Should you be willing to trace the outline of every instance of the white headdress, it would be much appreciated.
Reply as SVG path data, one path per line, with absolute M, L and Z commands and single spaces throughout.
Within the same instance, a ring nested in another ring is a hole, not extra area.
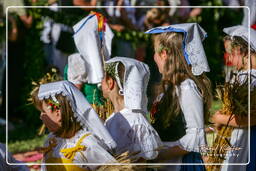
M 235 36 L 241 37 L 243 39 L 247 42 L 248 42 L 248 44 L 250 43 L 250 47 L 255 51 L 256 51 L 256 31 L 250 28 L 240 25 L 236 26 L 234 26 L 226 28 L 223 29 L 223 33 L 224 32 L 232 37 Z M 249 40 L 249 29 L 250 31 L 250 41 Z
M 145 32 L 145 33 L 149 34 L 153 34 L 169 32 L 176 32 L 183 33 L 184 37 L 183 42 L 183 51 L 186 62 L 192 66 L 192 73 L 195 75 L 200 75 L 204 72 L 209 72 L 210 70 L 205 53 L 202 43 L 202 42 L 205 38 L 207 35 L 205 31 L 204 31 L 202 27 L 196 23 L 186 23 L 182 24 L 176 24 L 168 26 L 164 26 L 153 28 Z
M 83 58 L 79 53 L 77 53 L 70 55 L 68 58 L 68 67 L 67 74 L 68 78 L 67 79 L 74 84 L 82 84 L 87 82 L 87 75 L 86 68 L 86 64 Z
M 105 18 L 100 13 L 93 12 L 73 26 L 74 32 L 74 40 L 77 48 L 79 52 L 83 57 L 85 61 L 86 65 L 87 77 L 87 82 L 93 84 L 100 83 L 104 76 L 104 66 L 103 62 L 111 57 L 111 47 L 112 39 L 114 35 L 106 22 Z
M 124 75 L 123 86 L 121 85 L 120 80 L 120 79 L 117 74 L 115 74 L 116 80 L 120 89 L 120 94 L 124 95 L 124 99 L 125 107 L 132 110 L 142 110 L 144 113 L 147 112 L 147 104 L 148 100 L 146 95 L 147 87 L 150 75 L 149 69 L 147 65 L 142 62 L 138 61 L 134 59 L 123 57 L 114 57 L 106 62 L 106 64 L 109 64 L 115 62 L 120 62 L 124 65 L 125 69 Z
M 109 149 L 112 149 L 116 147 L 116 144 L 105 127 L 100 119 L 96 113 L 87 101 L 84 96 L 71 82 L 67 81 L 57 81 L 59 82 L 55 82 L 46 84 L 42 84 L 39 89 L 39 92 L 38 96 L 40 100 L 47 99 L 51 97 L 56 100 L 56 95 L 60 94 L 66 97 L 68 100 L 70 104 L 75 117 L 80 123 L 84 129 L 87 129 L 97 136 Z

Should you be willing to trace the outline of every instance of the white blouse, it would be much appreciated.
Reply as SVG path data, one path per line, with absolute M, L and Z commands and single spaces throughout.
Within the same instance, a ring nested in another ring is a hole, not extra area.
M 176 87 L 176 92 L 178 96 L 180 105 L 181 106 L 181 110 L 183 114 L 185 122 L 185 128 L 186 134 L 178 140 L 176 141 L 167 142 L 163 142 L 165 146 L 171 147 L 178 146 L 183 149 L 189 152 L 200 152 L 200 147 L 206 146 L 206 135 L 204 129 L 204 114 L 203 99 L 194 81 L 190 79 L 187 79 L 183 81 L 179 87 Z M 166 170 L 179 171 L 180 169 L 180 165 L 171 165 L 165 167 L 161 169 L 158 170 L 161 171 L 168 171 Z M 167 163 L 182 163 L 182 156 L 181 156 L 174 159 L 167 161 Z
M 186 80 L 182 82 L 179 88 L 176 88 L 177 93 L 179 98 L 179 102 L 183 113 L 186 124 L 186 133 L 183 137 L 178 140 L 178 144 L 179 143 L 181 148 L 187 151 L 192 152 L 200 152 L 200 147 L 205 146 L 206 144 L 206 140 L 204 128 L 204 112 L 203 99 L 194 81 L 190 79 L 186 79 Z M 180 92 L 179 90 L 180 87 Z
M 185 123 L 186 134 L 178 140 L 177 141 L 169 142 L 164 142 L 164 144 L 171 147 L 174 146 L 179 146 L 183 149 L 190 152 L 200 152 L 200 147 L 202 147 L 206 145 L 206 140 L 204 128 L 204 113 L 203 100 L 201 95 L 194 81 L 190 79 L 187 79 L 183 81 L 179 87 L 176 87 L 176 92 L 178 96 L 182 112 L 184 117 Z
M 79 145 L 86 147 L 82 149 L 78 147 L 77 150 L 74 150 L 74 156 L 72 163 L 115 163 L 116 161 L 112 155 L 107 152 L 102 146 L 100 140 L 95 136 L 89 132 L 85 130 L 79 130 L 74 137 L 67 139 L 57 137 L 51 133 L 48 137 L 47 142 L 46 140 L 45 146 L 47 147 L 51 146 L 49 145 L 50 140 L 54 139 L 55 143 L 56 141 L 56 146 L 48 153 L 44 156 L 44 163 L 47 163 L 47 160 L 51 158 L 60 158 L 65 159 L 72 160 L 63 153 L 63 149 L 70 149 L 75 148 Z M 79 167 L 91 170 L 95 170 L 95 169 L 100 166 L 94 165 L 96 166 L 90 165 L 78 165 Z M 80 145 L 79 143 L 78 145 L 79 140 L 82 140 Z M 49 161 L 53 161 L 55 160 L 51 160 Z
M 135 157 L 141 157 L 147 160 L 153 159 L 157 157 L 158 153 L 157 149 L 163 145 L 158 134 L 153 127 L 152 127 L 143 114 L 124 108 L 124 109 L 117 113 L 113 113 L 105 122 L 106 127 L 117 144 L 117 148 L 115 150 L 116 154 L 120 154 L 127 151 L 132 152 L 141 152 Z

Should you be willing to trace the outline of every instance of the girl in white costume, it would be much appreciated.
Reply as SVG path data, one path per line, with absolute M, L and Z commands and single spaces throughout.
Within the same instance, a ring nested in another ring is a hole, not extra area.
M 245 165 L 248 161 L 249 153 L 249 148 L 248 143 L 250 143 L 248 137 L 248 117 L 241 118 L 235 116 L 230 119 L 230 115 L 225 115 L 218 111 L 212 117 L 213 122 L 219 125 L 227 125 L 234 127 L 231 136 L 230 142 L 232 147 L 241 149 L 233 151 L 232 150 L 228 151 L 224 163 L 230 165 L 223 165 L 221 169 L 223 171 L 245 171 L 247 170 L 252 171 L 256 169 L 255 162 L 256 151 L 254 146 L 256 142 L 255 133 L 256 118 L 255 114 L 251 112 L 251 119 L 250 117 L 251 125 L 251 157 L 249 166 Z M 238 71 L 236 78 L 241 84 L 245 82 L 250 74 L 251 82 L 250 90 L 254 90 L 256 87 L 256 31 L 250 28 L 250 57 L 248 56 L 249 36 L 248 28 L 240 25 L 226 28 L 225 27 L 223 31 L 231 37 L 232 53 L 231 58 Z M 250 67 L 248 67 L 249 60 L 251 60 Z M 241 162 L 241 165 L 231 165 L 233 164 L 237 164 Z M 229 82 L 234 82 L 234 79 Z
M 108 130 L 117 144 L 115 151 L 117 155 L 127 151 L 131 153 L 135 152 L 139 152 L 139 154 L 135 156 L 137 162 L 141 162 L 145 160 L 150 160 L 156 158 L 158 154 L 158 149 L 162 144 L 160 139 L 157 133 L 147 120 L 145 116 L 147 104 L 146 90 L 149 78 L 149 70 L 147 65 L 143 63 L 133 59 L 121 57 L 116 57 L 111 59 L 106 62 L 106 71 L 105 76 L 102 82 L 102 86 L 103 96 L 110 99 L 113 104 L 114 108 L 114 112 L 110 116 L 105 122 L 105 124 Z
M 34 104 L 41 112 L 41 119 L 49 130 L 51 132 L 45 144 L 43 163 L 55 163 L 70 164 L 74 163 L 78 164 L 89 163 L 112 163 L 116 161 L 108 151 L 116 146 L 116 145 L 101 121 L 98 116 L 87 101 L 82 93 L 71 83 L 67 81 L 60 81 L 41 85 L 39 89 L 35 90 L 32 95 Z M 84 170 L 94 170 L 99 166 L 85 165 L 47 165 L 42 169 L 49 170 Z
M 206 32 L 196 23 L 186 23 L 161 27 L 157 27 L 147 31 L 146 34 L 154 34 L 154 44 L 155 52 L 154 59 L 162 76 L 163 86 L 163 92 L 158 98 L 154 105 L 154 109 L 152 114 L 154 122 L 153 126 L 158 132 L 162 140 L 166 142 L 166 149 L 161 152 L 158 159 L 161 162 L 176 163 L 197 163 L 202 165 L 175 165 L 164 168 L 164 170 L 171 170 L 169 171 L 182 170 L 197 171 L 205 170 L 200 153 L 202 147 L 206 145 L 204 126 L 205 120 L 207 121 L 208 111 L 210 106 L 211 98 L 210 82 L 207 78 L 204 73 L 210 71 L 205 53 L 203 47 L 202 42 L 206 36 Z

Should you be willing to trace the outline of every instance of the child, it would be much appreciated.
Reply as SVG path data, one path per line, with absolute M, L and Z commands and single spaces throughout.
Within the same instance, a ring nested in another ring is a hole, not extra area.
M 204 126 L 205 121 L 207 121 L 211 102 L 211 95 L 210 82 L 203 72 L 209 72 L 208 64 L 203 47 L 202 42 L 206 36 L 205 32 L 197 23 L 186 23 L 160 27 L 157 27 L 147 31 L 148 34 L 154 34 L 154 48 L 155 50 L 154 59 L 162 76 L 163 88 L 163 92 L 157 99 L 154 105 L 154 109 L 150 116 L 154 116 L 154 127 L 158 132 L 162 140 L 166 141 L 167 148 L 159 154 L 158 161 L 168 161 L 168 163 L 203 163 L 200 153 L 202 147 L 206 145 Z M 205 169 L 203 165 L 181 165 L 172 165 L 163 170 L 203 170 Z
M 130 153 L 140 153 L 134 156 L 139 163 L 145 160 L 151 160 L 157 157 L 158 153 L 157 150 L 161 145 L 161 141 L 157 133 L 149 123 L 145 117 L 147 103 L 146 90 L 149 78 L 149 70 L 146 64 L 133 59 L 121 57 L 116 57 L 106 61 L 106 71 L 105 76 L 102 82 L 102 86 L 103 96 L 110 99 L 114 107 L 114 111 L 105 122 L 105 124 L 108 130 L 117 144 L 115 151 L 117 155 L 127 151 Z
M 95 170 L 97 166 L 82 165 L 80 164 L 89 163 L 102 163 L 115 162 L 115 159 L 106 151 L 115 147 L 115 143 L 97 115 L 86 100 L 81 92 L 71 83 L 67 81 L 60 81 L 41 85 L 39 89 L 35 90 L 32 95 L 34 104 L 41 112 L 41 119 L 49 130 L 51 132 L 45 144 L 43 163 L 55 163 L 70 164 L 75 163 L 80 165 L 47 165 L 45 169 L 80 170 Z
M 106 21 L 106 18 L 102 14 L 95 12 L 91 12 L 89 15 L 77 23 L 74 27 L 74 40 L 79 53 L 73 54 L 69 56 L 68 61 L 68 66 L 65 67 L 65 78 L 77 86 L 83 93 L 88 101 L 93 107 L 104 121 L 109 114 L 103 110 L 109 104 L 103 100 L 102 94 L 99 88 L 104 75 L 104 61 L 110 58 L 111 54 L 111 49 L 112 39 L 114 35 Z
M 225 28 L 223 31 L 231 37 L 232 43 L 232 52 L 231 59 L 239 72 L 237 74 L 236 78 L 241 84 L 247 81 L 248 75 L 250 72 L 251 84 L 251 91 L 255 89 L 256 85 L 256 31 L 250 29 L 250 58 L 248 52 L 248 45 L 249 41 L 248 36 L 248 28 L 241 26 L 232 26 L 234 27 Z M 235 128 L 232 132 L 230 142 L 232 147 L 237 147 L 242 149 L 234 152 L 228 150 L 228 154 L 236 154 L 234 155 L 228 155 L 224 162 L 229 164 L 236 163 L 244 163 L 244 164 L 248 162 L 248 117 L 240 117 L 236 115 L 230 119 L 230 115 L 225 115 L 218 111 L 212 116 L 212 121 L 218 125 L 228 125 Z M 250 147 L 251 151 L 250 153 L 251 157 L 249 167 L 251 168 L 247 170 L 255 170 L 255 160 L 253 160 L 253 156 L 255 159 L 256 152 L 254 147 L 255 143 L 255 131 L 256 119 L 255 115 L 252 111 L 250 119 L 251 123 L 251 145 Z M 238 171 L 246 170 L 247 165 L 225 165 L 221 167 L 223 171 Z M 254 104 L 256 102 L 251 101 L 251 110 Z M 250 59 L 250 66 L 248 65 Z

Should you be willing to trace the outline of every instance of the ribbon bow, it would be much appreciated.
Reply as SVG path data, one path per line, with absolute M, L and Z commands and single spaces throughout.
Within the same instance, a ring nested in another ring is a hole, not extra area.
M 91 135 L 90 133 L 88 134 L 86 134 L 80 138 L 78 142 L 75 147 L 67 148 L 61 150 L 60 152 L 63 153 L 63 154 L 66 158 L 72 160 L 72 162 L 76 154 L 76 152 L 84 151 L 86 148 L 86 146 L 82 145 L 81 144 L 84 138 L 85 138 L 90 135 Z
M 75 156 L 76 152 L 82 151 L 86 149 L 86 146 L 82 145 L 76 145 L 75 147 L 63 149 L 61 151 L 66 158 L 72 160 L 72 162 Z

